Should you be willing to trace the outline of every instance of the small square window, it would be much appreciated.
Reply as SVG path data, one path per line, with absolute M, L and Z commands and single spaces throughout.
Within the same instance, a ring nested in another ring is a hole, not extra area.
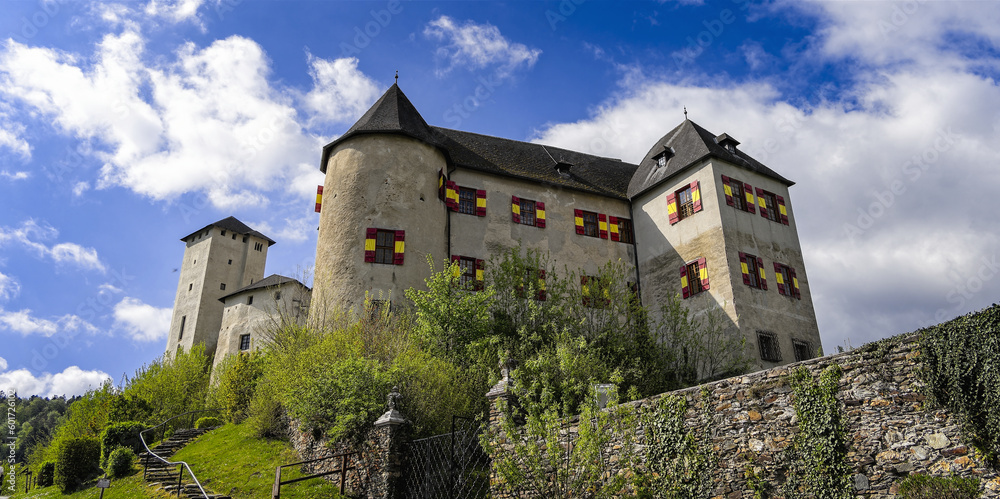
M 632 221 L 628 219 L 618 218 L 618 222 L 619 242 L 630 244 L 635 244 L 635 239 Z
M 678 210 L 677 212 L 679 220 L 682 220 L 694 214 L 694 206 L 692 188 L 689 186 L 675 192 Z
M 221 283 L 220 286 L 220 290 L 224 290 L 226 289 L 226 285 L 225 283 Z
M 252 305 L 253 303 L 253 295 L 250 295 L 247 300 L 247 305 Z
M 536 206 L 534 200 L 520 199 L 519 202 L 520 220 L 520 224 L 533 226 L 536 225 Z
M 237 239 L 237 235 L 238 234 L 234 233 L 232 235 L 232 240 L 236 240 Z
M 476 204 L 476 191 L 477 190 L 463 187 L 459 187 L 459 203 L 458 212 L 464 214 L 477 215 Z
M 276 291 L 274 294 L 274 299 L 276 300 L 280 300 L 281 298 L 281 293 L 280 291 Z
M 584 229 L 584 235 L 592 237 L 600 237 L 598 222 L 598 214 L 593 212 L 583 211 L 582 214 Z
M 248 236 L 243 236 L 242 241 L 244 243 L 248 242 Z
M 245 351 L 250 349 L 250 334 L 242 334 L 240 338 L 239 350 Z
M 777 362 L 781 361 L 781 354 L 780 347 L 776 333 L 765 331 L 757 331 L 757 336 L 760 355 L 761 359 L 766 361 Z
M 221 230 L 221 236 L 225 236 L 226 234 L 226 230 L 222 229 L 224 230 Z
M 793 340 L 793 345 L 795 357 L 796 362 L 807 360 L 813 358 L 811 346 L 808 342 Z

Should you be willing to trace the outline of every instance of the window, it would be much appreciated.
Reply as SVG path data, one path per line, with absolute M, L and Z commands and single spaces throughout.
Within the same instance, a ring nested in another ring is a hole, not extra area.
M 467 257 L 460 257 L 459 261 L 460 273 L 460 284 L 462 288 L 469 289 L 473 288 L 475 284 L 476 259 Z
M 610 304 L 610 294 L 607 283 L 602 281 L 599 277 L 583 275 L 581 278 L 581 288 L 582 302 L 584 306 L 594 308 L 603 308 Z
M 224 230 L 221 230 L 221 236 L 225 236 L 226 234 L 226 230 L 222 229 Z
M 694 295 L 710 289 L 706 259 L 702 257 L 685 264 L 680 267 L 680 273 L 682 292 L 682 298 L 686 299 Z
M 248 242 L 248 236 L 243 236 L 242 241 L 244 243 Z
M 511 204 L 512 216 L 512 221 L 515 223 L 532 226 L 540 228 L 545 228 L 545 208 L 544 203 L 526 199 L 522 199 L 516 196 L 512 196 Z
M 727 205 L 731 206 L 741 211 L 745 211 L 751 213 L 756 213 L 755 209 L 754 200 L 753 189 L 750 185 L 739 180 L 722 175 L 721 177 L 723 185 Z
M 535 205 L 534 201 L 524 199 L 520 199 L 520 224 L 534 226 L 535 224 Z
M 232 235 L 232 240 L 236 240 L 237 239 L 237 235 L 238 234 L 234 233 Z
M 281 298 L 281 293 L 280 291 L 276 291 L 274 294 L 274 299 L 276 300 L 280 300 Z
M 779 294 L 799 299 L 801 299 L 800 295 L 799 286 L 795 270 L 789 266 L 775 262 L 774 264 L 775 275 L 775 279 L 777 283 Z
M 635 241 L 631 220 L 611 216 L 613 217 L 609 217 L 611 234 L 611 240 L 634 245 Z
M 678 207 L 678 216 L 680 220 L 682 220 L 694 214 L 694 207 L 691 188 L 687 187 L 676 192 Z
M 583 219 L 584 235 L 592 237 L 599 237 L 598 213 L 583 211 Z
M 811 359 L 813 357 L 811 348 L 809 343 L 797 340 L 793 340 L 793 346 L 796 363 L 797 362 Z
M 781 361 L 781 352 L 777 337 L 773 332 L 763 331 L 757 331 L 758 345 L 761 359 L 766 361 L 777 362 Z
M 522 279 L 516 289 L 516 296 L 519 298 L 526 298 L 526 290 L 535 289 L 536 291 L 534 298 L 539 301 L 545 301 L 547 297 L 545 283 L 545 270 L 541 269 L 525 268 L 522 273 Z
M 662 168 L 666 166 L 668 158 L 667 158 L 666 154 L 660 154 L 656 159 L 658 168 Z
M 401 230 L 392 230 L 372 228 L 367 228 L 364 249 L 364 261 L 367 263 L 374 263 L 394 265 L 402 265 L 404 261 L 405 231 Z
M 192 291 L 193 287 L 193 283 L 190 283 L 189 286 L 189 292 Z
M 224 290 L 226 289 L 226 285 L 225 283 L 221 283 L 220 286 L 220 290 Z
M 458 212 L 463 214 L 476 215 L 476 191 L 477 190 L 463 187 L 459 187 L 459 203 Z
M 254 249 L 257 251 L 262 251 L 263 245 L 264 244 L 260 242 L 256 242 L 254 246 Z
M 231 265 L 232 263 L 232 259 L 229 259 L 228 261 L 228 265 Z
M 774 194 L 767 191 L 763 191 L 763 195 L 757 196 L 766 203 L 761 212 L 764 217 L 772 221 L 780 222 L 779 215 L 777 211 L 777 201 Z
M 380 300 L 372 299 L 367 304 L 367 316 L 370 321 L 377 321 L 383 318 L 387 314 L 391 312 L 391 306 L 389 300 Z
M 700 276 L 699 265 L 697 261 L 686 264 L 686 270 L 688 278 L 688 284 L 689 296 L 692 296 L 703 291 L 701 280 L 698 276 Z
M 763 260 L 759 257 L 741 252 L 740 251 L 739 255 L 744 284 L 757 289 L 767 290 L 766 275 L 763 265 Z
M 181 340 L 183 337 L 186 321 L 186 316 L 182 316 L 181 322 L 180 324 L 178 340 Z
M 239 350 L 245 351 L 250 349 L 250 334 L 244 334 L 240 335 L 240 339 Z
M 393 257 L 395 249 L 395 231 L 383 230 L 378 230 L 376 237 L 375 250 L 375 263 L 386 264 L 393 264 Z
M 729 178 L 729 184 L 731 187 L 731 197 L 735 208 L 742 211 L 747 211 L 746 204 L 746 199 L 743 182 L 739 181 L 740 180 Z
M 252 305 L 253 303 L 253 295 L 250 295 L 247 300 L 247 305 Z

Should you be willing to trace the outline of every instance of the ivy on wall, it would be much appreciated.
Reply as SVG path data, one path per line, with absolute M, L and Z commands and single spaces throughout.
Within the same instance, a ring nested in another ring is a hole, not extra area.
M 842 408 L 836 397 L 842 372 L 838 364 L 834 364 L 823 370 L 817 382 L 806 368 L 800 367 L 791 373 L 789 380 L 795 396 L 793 401 L 798 421 L 798 429 L 790 455 L 791 468 L 784 488 L 786 497 L 799 497 L 803 494 L 820 499 L 847 499 L 853 497 L 851 481 L 851 469 L 846 459 L 848 447 Z
M 667 394 L 658 400 L 656 408 L 644 418 L 647 439 L 646 460 L 648 473 L 639 489 L 639 497 L 679 499 L 699 499 L 711 496 L 712 474 L 716 461 L 711 442 L 711 419 L 707 393 L 703 388 L 702 395 L 702 430 L 700 436 L 686 429 L 684 423 L 688 405 L 685 398 Z
M 965 434 L 994 466 L 1000 461 L 1000 305 L 995 304 L 989 308 L 920 331 L 921 357 L 924 363 L 920 373 L 931 401 L 961 416 Z

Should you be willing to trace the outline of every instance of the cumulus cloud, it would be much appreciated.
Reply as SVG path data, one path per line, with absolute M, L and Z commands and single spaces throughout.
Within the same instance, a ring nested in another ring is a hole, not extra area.
M 172 308 L 160 308 L 149 305 L 136 298 L 126 297 L 114 306 L 114 317 L 117 325 L 125 330 L 133 340 L 143 342 L 159 341 L 166 338 L 169 330 Z
M 16 279 L 0 272 L 0 301 L 3 301 L 11 299 L 17 296 L 20 291 L 20 284 Z
M 3 177 L 13 181 L 20 180 L 24 180 L 30 178 L 30 172 L 24 171 L 20 171 L 10 172 L 6 170 L 0 170 L 0 177 Z M 0 144 L 3 141 L 2 132 L 0 132 Z
M 111 379 L 108 374 L 99 370 L 84 370 L 77 366 L 71 366 L 58 373 L 46 373 L 36 376 L 26 369 L 20 369 L 12 371 L 6 371 L 7 363 L 0 358 L 0 384 L 0 388 L 6 389 L 13 388 L 21 398 L 36 395 L 43 397 L 70 396 L 82 395 L 90 390 L 99 388 L 105 381 Z
M 152 0 L 147 4 L 143 10 L 145 14 L 152 18 L 165 20 L 174 23 L 190 21 L 202 27 L 202 25 L 197 16 L 198 10 L 205 0 Z
M 1000 162 L 1000 148 L 993 137 L 1000 126 L 1000 89 L 990 77 L 956 65 L 911 63 L 882 68 L 878 78 L 860 78 L 842 99 L 807 105 L 760 79 L 714 86 L 654 79 L 630 79 L 619 94 L 595 109 L 591 116 L 578 122 L 550 124 L 536 134 L 535 141 L 639 162 L 653 143 L 683 119 L 682 106 L 687 105 L 691 119 L 715 133 L 728 133 L 741 141 L 740 148 L 797 183 L 791 190 L 792 213 L 804 251 L 808 281 L 826 349 L 849 342 L 854 345 L 935 323 L 988 305 L 1000 292 L 1000 221 L 988 207 L 994 205 L 992 193 L 1000 191 L 1000 173 L 992 166 Z
M 0 330 L 7 330 L 19 333 L 25 336 L 35 334 L 50 337 L 58 333 L 68 333 L 85 332 L 93 334 L 99 331 L 96 327 L 78 316 L 69 314 L 53 319 L 37 318 L 30 309 L 24 309 L 17 311 L 7 311 L 0 307 Z
M 361 116 L 381 94 L 375 81 L 357 69 L 358 58 L 345 58 L 330 60 L 320 58 L 308 53 L 309 72 L 313 81 L 313 88 L 304 98 L 304 106 L 312 115 L 314 119 L 323 122 L 352 122 Z
M 442 77 L 456 67 L 466 67 L 473 70 L 495 65 L 497 77 L 506 77 L 522 67 L 531 68 L 537 61 L 541 53 L 540 49 L 530 48 L 523 44 L 510 41 L 502 35 L 498 27 L 488 24 L 476 24 L 472 21 L 459 23 L 447 16 L 442 16 L 426 25 L 423 35 L 446 43 L 437 49 L 436 56 L 447 64 L 436 72 Z
M 45 241 L 53 239 L 58 236 L 58 230 L 48 225 L 41 225 L 33 220 L 29 220 L 22 223 L 20 227 L 14 228 L 0 226 L 0 247 L 9 242 L 16 243 L 33 251 L 40 256 L 52 258 L 58 264 L 70 264 L 84 269 L 105 272 L 106 268 L 100 260 L 96 250 L 73 243 L 59 243 L 49 246 L 39 241 Z
M 0 371 L 4 371 L 7 369 L 8 365 L 8 363 L 4 358 L 0 357 Z
M 120 185 L 157 200 L 172 200 L 187 192 L 203 192 L 218 209 L 266 205 L 268 190 L 306 199 L 311 194 L 300 185 L 316 182 L 314 151 L 323 145 L 321 138 L 306 131 L 298 121 L 295 100 L 301 94 L 269 84 L 270 62 L 260 45 L 249 39 L 235 35 L 200 49 L 192 43 L 182 44 L 172 56 L 145 63 L 145 40 L 136 27 L 128 24 L 122 33 L 106 35 L 97 46 L 92 63 L 84 63 L 85 57 L 46 48 L 30 47 L 9 39 L 0 51 L 0 92 L 48 118 L 59 131 L 95 143 L 93 156 L 103 163 L 96 189 Z M 371 104 L 373 83 L 357 70 L 355 60 L 347 59 L 332 61 L 309 58 L 315 85 L 306 97 L 310 113 L 319 121 L 348 119 Z M 87 184 L 78 182 L 75 192 L 82 193 Z M 325 107 L 319 100 L 332 97 Z

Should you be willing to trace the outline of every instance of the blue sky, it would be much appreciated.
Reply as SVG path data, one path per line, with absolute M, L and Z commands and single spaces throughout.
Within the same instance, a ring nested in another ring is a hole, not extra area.
M 231 214 L 279 242 L 269 252 L 267 274 L 301 275 L 314 263 L 317 216 L 312 210 L 321 146 L 345 131 L 391 83 L 398 69 L 400 86 L 430 124 L 553 145 L 639 162 L 653 142 L 683 119 L 682 107 L 704 128 L 736 137 L 743 149 L 793 181 L 791 201 L 826 351 L 907 331 L 990 305 L 1000 293 L 996 192 L 1000 192 L 1000 90 L 997 86 L 1000 6 L 986 1 L 802 2 L 787 0 L 502 2 L 183 0 L 108 2 L 45 0 L 4 0 L 0 2 L 0 385 L 14 385 L 22 395 L 79 394 L 106 377 L 119 378 L 162 354 L 184 246 L 178 238 Z

